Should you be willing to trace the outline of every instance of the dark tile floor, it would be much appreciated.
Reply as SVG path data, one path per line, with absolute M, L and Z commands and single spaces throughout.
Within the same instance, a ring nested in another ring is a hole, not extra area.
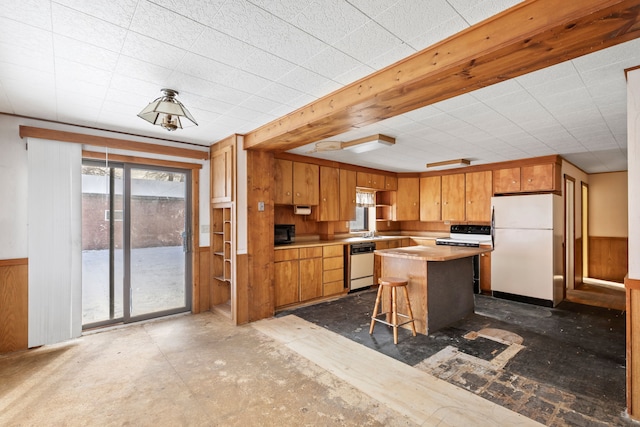
M 377 323 L 373 336 L 369 334 L 369 322 L 375 299 L 375 291 L 363 291 L 335 300 L 284 312 L 278 315 L 293 314 L 417 368 L 425 370 L 436 376 L 547 425 L 562 426 L 632 425 L 624 416 L 625 400 L 625 312 L 573 303 L 565 301 L 555 308 L 548 308 L 477 295 L 475 313 L 456 323 L 431 335 L 412 337 L 410 331 L 399 330 L 399 344 L 394 346 L 390 328 Z M 492 338 L 469 339 L 469 333 L 488 329 L 505 331 L 522 337 L 522 347 L 511 349 L 516 351 L 504 363 L 496 365 L 496 356 L 507 357 L 509 344 Z

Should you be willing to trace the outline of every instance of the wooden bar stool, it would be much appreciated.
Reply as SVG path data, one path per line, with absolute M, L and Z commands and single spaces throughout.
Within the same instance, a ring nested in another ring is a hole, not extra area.
M 394 344 L 398 344 L 398 327 L 411 322 L 413 336 L 416 336 L 415 322 L 412 311 L 407 288 L 408 282 L 406 279 L 395 277 L 381 277 L 378 281 L 380 285 L 377 294 L 373 313 L 371 318 L 370 333 L 372 335 L 376 321 L 393 327 L 394 340 Z M 386 286 L 390 289 L 390 312 L 378 313 L 380 305 L 383 290 Z M 408 314 L 402 314 L 397 312 L 397 293 L 396 289 L 401 287 L 404 291 Z M 391 323 L 378 317 L 391 313 Z M 409 319 L 402 323 L 398 323 L 398 317 Z

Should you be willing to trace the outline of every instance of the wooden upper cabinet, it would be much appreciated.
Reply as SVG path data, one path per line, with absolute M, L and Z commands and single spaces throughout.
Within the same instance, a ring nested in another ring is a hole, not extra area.
M 336 168 L 324 166 L 320 166 L 319 171 L 320 176 L 319 191 L 320 192 L 318 208 L 318 221 L 336 221 L 340 219 L 340 199 L 339 195 L 340 191 L 340 171 Z M 354 189 L 354 200 L 355 198 L 355 187 Z
M 424 177 L 420 178 L 420 221 L 440 221 L 442 217 L 441 216 L 441 176 L 432 176 L 428 177 Z
M 530 165 L 519 167 L 494 170 L 493 188 L 494 194 L 517 193 L 528 193 L 557 191 L 559 183 L 558 174 L 555 163 L 544 163 L 546 164 Z
M 396 221 L 403 221 L 420 220 L 420 186 L 419 178 L 415 177 L 402 178 L 401 176 L 398 180 L 396 195 L 395 218 Z
M 449 221 L 465 221 L 465 174 L 461 174 L 443 175 L 441 184 L 442 204 L 442 220 Z
M 318 165 L 279 159 L 274 159 L 274 204 L 297 205 L 318 205 L 319 201 L 319 167 Z
M 356 172 L 351 170 L 339 169 L 339 196 L 340 200 L 339 207 L 340 212 L 339 216 L 339 220 L 346 221 L 354 220 L 356 215 Z
M 521 169 L 521 191 L 526 192 L 549 191 L 554 190 L 554 164 L 547 164 L 528 166 L 523 166 Z
M 212 203 L 227 202 L 232 201 L 233 169 L 233 146 L 228 146 L 220 150 L 211 152 L 211 187 Z
M 319 165 L 297 162 L 293 162 L 293 205 L 318 205 L 319 201 Z
M 278 204 L 293 205 L 293 162 L 289 160 L 275 159 L 274 162 L 274 204 Z
M 397 177 L 389 176 L 385 176 L 384 178 L 385 184 L 383 189 L 389 191 L 393 191 L 397 190 L 398 186 L 397 181 Z
M 357 182 L 357 187 L 368 188 L 372 188 L 371 174 L 370 173 L 362 172 L 357 172 L 356 177 L 357 179 L 356 184 Z
M 364 188 L 380 190 L 385 190 L 385 176 L 377 174 L 364 172 L 357 172 L 357 186 Z
M 491 207 L 492 185 L 492 171 L 466 173 L 465 177 L 466 209 L 466 220 L 470 221 L 487 222 L 491 221 Z
M 494 171 L 493 175 L 494 189 L 494 193 L 498 194 L 503 193 L 507 193 L 520 192 L 520 167 L 515 168 L 499 169 Z

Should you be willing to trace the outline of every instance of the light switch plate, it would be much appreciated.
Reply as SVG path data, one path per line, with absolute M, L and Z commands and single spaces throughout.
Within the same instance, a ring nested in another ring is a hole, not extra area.
M 258 212 L 259 210 L 261 212 L 265 210 L 265 205 L 263 201 L 259 201 L 261 202 L 258 202 Z

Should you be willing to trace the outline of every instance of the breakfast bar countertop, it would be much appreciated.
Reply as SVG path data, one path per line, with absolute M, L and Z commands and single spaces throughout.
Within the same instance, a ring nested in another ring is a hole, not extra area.
M 492 251 L 494 249 L 489 246 L 472 247 L 437 245 L 424 246 L 413 246 L 398 248 L 377 250 L 374 252 L 376 255 L 425 261 L 446 261 L 469 257 Z

